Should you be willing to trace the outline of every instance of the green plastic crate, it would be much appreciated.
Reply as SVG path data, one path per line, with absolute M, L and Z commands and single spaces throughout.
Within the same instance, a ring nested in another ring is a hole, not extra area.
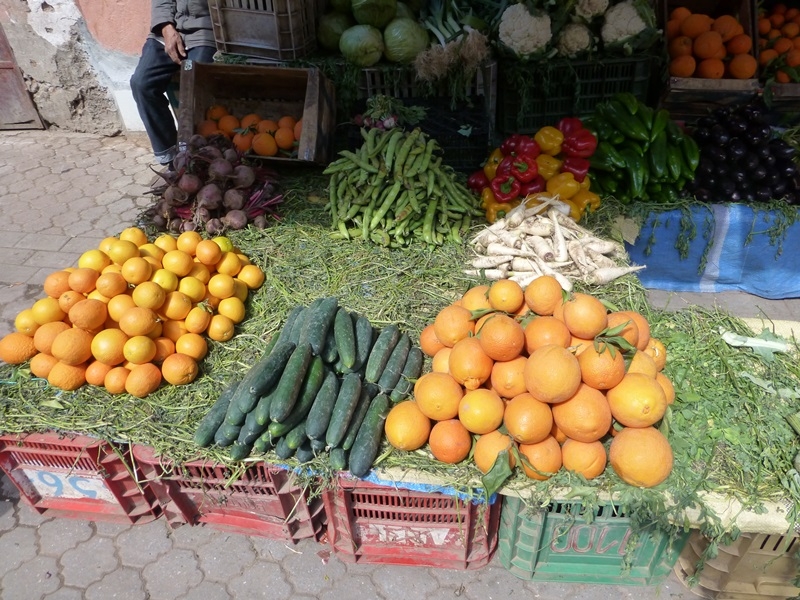
M 540 581 L 644 586 L 658 583 L 670 573 L 688 538 L 689 532 L 674 539 L 660 530 L 647 530 L 640 532 L 637 545 L 631 552 L 630 569 L 625 570 L 625 558 L 633 539 L 629 518 L 620 514 L 618 507 L 610 503 L 599 505 L 590 523 L 580 516 L 581 504 L 554 502 L 544 509 L 528 508 L 520 498 L 504 497 L 498 540 L 498 554 L 501 564 L 514 575 L 522 579 Z

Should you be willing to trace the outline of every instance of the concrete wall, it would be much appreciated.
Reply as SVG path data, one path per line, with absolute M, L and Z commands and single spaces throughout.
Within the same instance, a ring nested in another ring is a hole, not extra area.
M 112 135 L 122 131 L 143 129 L 130 93 L 128 81 L 134 69 L 149 28 L 150 0 L 0 0 L 0 23 L 8 39 L 29 91 L 47 128 Z

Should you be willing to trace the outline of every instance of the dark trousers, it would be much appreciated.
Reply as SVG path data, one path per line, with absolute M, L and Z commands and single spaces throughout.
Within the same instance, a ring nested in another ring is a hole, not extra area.
M 180 65 L 173 62 L 165 51 L 163 44 L 152 38 L 148 38 L 143 46 L 142 53 L 136 68 L 130 80 L 131 89 L 139 114 L 151 143 L 156 162 L 167 165 L 177 154 L 177 131 L 166 93 L 167 89 L 174 74 L 180 69 Z M 199 63 L 212 62 L 216 47 L 200 46 L 187 50 L 187 58 Z

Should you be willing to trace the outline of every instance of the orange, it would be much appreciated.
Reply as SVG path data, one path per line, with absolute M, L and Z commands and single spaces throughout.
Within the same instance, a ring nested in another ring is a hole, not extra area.
M 663 370 L 666 364 L 667 352 L 663 343 L 659 340 L 651 336 L 647 346 L 644 350 L 645 353 L 652 357 L 658 371 Z
M 244 320 L 246 311 L 244 303 L 238 298 L 234 297 L 230 297 L 221 300 L 217 308 L 218 314 L 224 315 L 231 319 L 234 323 L 238 324 Z
M 222 251 L 219 246 L 211 240 L 202 240 L 196 245 L 194 254 L 201 263 L 205 265 L 214 265 L 219 261 L 222 256 Z
M 59 362 L 56 358 L 48 354 L 40 352 L 34 355 L 30 360 L 29 368 L 33 376 L 45 379 L 47 379 L 51 369 L 55 364 Z
M 87 383 L 91 385 L 99 386 L 103 386 L 106 374 L 114 367 L 103 363 L 99 361 L 93 361 L 86 367 L 84 375 Z
M 491 307 L 503 311 L 510 313 L 514 313 L 520 309 L 525 301 L 524 292 L 521 287 L 517 282 L 507 279 L 502 279 L 492 283 L 488 293 L 488 299 Z
M 189 312 L 184 320 L 187 331 L 192 333 L 201 334 L 207 329 L 212 317 L 212 313 L 201 306 L 194 306 Z
M 167 251 L 162 259 L 163 268 L 173 273 L 179 277 L 183 277 L 189 275 L 194 265 L 192 255 L 185 251 L 181 250 Z
M 146 233 L 140 228 L 135 226 L 126 228 L 118 235 L 118 239 L 131 241 L 139 247 L 149 242 Z
M 255 135 L 251 143 L 251 148 L 254 153 L 260 156 L 275 156 L 279 150 L 277 144 L 271 133 L 263 132 Z
M 712 24 L 712 31 L 719 33 L 723 42 L 727 42 L 735 36 L 744 32 L 743 27 L 736 18 L 731 15 L 721 15 L 716 18 Z
M 293 133 L 295 140 L 299 142 L 301 138 L 302 134 L 302 119 L 298 119 L 293 128 Z
M 15 317 L 14 326 L 16 331 L 28 336 L 33 336 L 40 326 L 35 320 L 32 308 L 22 309 Z M 62 308 L 62 311 L 65 315 L 67 311 Z M 84 299 L 82 295 L 79 295 L 80 299 Z M 61 304 L 59 301 L 58 305 L 61 309 Z M 69 291 L 72 293 L 77 294 L 77 292 Z
M 116 240 L 111 245 L 108 251 L 108 255 L 115 264 L 122 265 L 130 258 L 140 256 L 138 246 L 133 242 L 129 240 Z
M 252 148 L 252 141 L 256 133 L 252 131 L 244 131 L 246 132 L 236 131 L 232 137 L 232 144 L 237 151 L 241 153 L 246 153 Z
M 288 127 L 279 127 L 273 136 L 278 147 L 283 150 L 291 150 L 294 145 L 294 136 L 293 129 Z
M 608 321 L 608 329 L 623 327 L 616 335 L 625 339 L 634 349 L 638 343 L 639 333 L 638 326 L 634 320 L 623 312 L 616 311 L 611 312 L 607 315 Z
M 745 34 L 740 34 L 735 36 L 727 42 L 726 49 L 728 53 L 736 55 L 749 53 L 752 48 L 752 38 Z
M 564 305 L 564 323 L 574 336 L 585 339 L 592 339 L 606 328 L 608 324 L 606 307 L 596 297 L 576 291 Z
M 613 417 L 623 425 L 627 427 L 646 427 L 659 421 L 665 415 L 667 404 L 666 396 L 662 387 L 653 377 L 640 373 L 628 373 L 617 386 L 607 391 L 606 395 Z
M 85 374 L 86 368 L 85 364 L 70 365 L 60 361 L 52 366 L 48 375 L 48 383 L 63 390 L 68 391 L 76 390 L 86 383 Z
M 461 299 L 461 306 L 471 311 L 484 310 L 491 309 L 488 298 L 489 285 L 479 285 L 471 288 L 464 293 Z
M 85 252 L 78 258 L 78 268 L 89 268 L 94 270 L 100 272 L 106 267 L 110 265 L 112 261 L 106 253 L 98 249 L 93 249 Z
M 71 366 L 79 365 L 87 361 L 92 356 L 91 347 L 93 336 L 85 330 L 77 328 L 72 328 L 63 331 L 57 335 L 52 341 L 51 350 L 52 355 L 57 358 L 61 362 Z
M 553 277 L 549 275 L 543 275 L 533 280 L 526 288 L 524 294 L 524 300 L 528 307 L 537 315 L 546 316 L 552 315 L 557 305 L 563 304 L 563 290 L 557 280 Z
M 293 129 L 297 121 L 295 117 L 289 115 L 281 116 L 277 122 L 278 127 L 284 127 L 288 128 Z
M 226 341 L 232 338 L 235 332 L 235 324 L 227 317 L 218 314 L 213 316 L 206 333 L 210 339 L 217 341 Z
M 712 58 L 716 56 L 718 52 L 723 46 L 722 36 L 717 31 L 707 31 L 702 33 L 693 40 L 692 50 L 695 57 L 701 59 Z
M 156 351 L 156 346 L 154 340 L 148 337 L 139 335 L 129 338 L 125 343 L 123 347 L 123 354 L 126 361 L 137 365 L 149 362 L 155 357 Z
M 696 73 L 698 77 L 712 79 L 720 79 L 724 76 L 725 70 L 725 65 L 722 60 L 715 58 L 710 58 L 700 61 L 697 66 Z
M 265 274 L 257 265 L 249 264 L 243 264 L 240 271 L 237 273 L 236 278 L 244 282 L 248 289 L 249 290 L 255 290 L 261 287 L 265 280 Z
M 693 43 L 692 39 L 686 36 L 678 36 L 670 41 L 668 47 L 668 51 L 670 58 L 676 58 L 680 56 L 691 56 L 693 49 Z
M 125 383 L 130 372 L 130 370 L 121 366 L 116 366 L 109 371 L 104 378 L 104 386 L 109 394 L 119 394 L 125 391 Z
M 656 380 L 662 388 L 664 390 L 666 399 L 668 405 L 673 404 L 675 399 L 675 391 L 674 386 L 669 378 L 661 372 L 658 372 L 656 376 Z
M 174 291 L 178 289 L 180 278 L 174 273 L 164 268 L 162 268 L 154 271 L 151 276 L 150 281 L 157 284 L 167 293 Z M 193 266 L 193 271 L 195 270 Z
M 87 298 L 78 302 L 70 308 L 68 315 L 70 322 L 76 327 L 88 330 L 94 330 L 101 327 L 104 323 L 108 315 L 106 304 L 100 300 Z
M 695 73 L 697 64 L 696 60 L 693 56 L 685 55 L 677 56 L 670 61 L 668 69 L 669 69 L 669 74 L 674 77 L 687 78 L 692 77 Z
M 428 442 L 431 452 L 438 461 L 450 464 L 459 463 L 467 457 L 472 447 L 472 437 L 470 433 L 458 419 L 450 419 L 436 422 L 430 430 Z
M 33 342 L 34 346 L 39 353 L 51 354 L 52 343 L 56 336 L 63 331 L 70 329 L 70 325 L 62 321 L 55 321 L 43 325 L 37 328 L 33 336 Z
M 235 132 L 234 130 L 239 128 L 240 124 L 239 120 L 236 116 L 232 115 L 225 115 L 217 121 L 218 129 L 226 135 L 227 137 L 232 138 Z
M 431 370 L 434 372 L 444 373 L 449 374 L 449 359 L 452 349 L 447 347 L 442 347 L 433 357 L 431 364 Z
M 580 474 L 587 479 L 592 479 L 600 475 L 605 469 L 607 462 L 606 450 L 600 441 L 587 442 L 583 442 L 567 438 L 561 447 L 562 457 L 562 464 L 565 469 Z
M 206 119 L 217 121 L 222 117 L 228 114 L 228 110 L 226 107 L 219 105 L 211 105 L 206 111 L 205 115 Z
M 527 357 L 523 356 L 519 356 L 509 361 L 496 361 L 493 365 L 490 377 L 490 382 L 493 389 L 503 398 L 511 398 L 528 391 L 525 385 L 524 372 L 525 365 L 527 362 Z
M 520 355 L 525 346 L 526 337 L 522 326 L 513 318 L 504 314 L 493 314 L 483 325 L 477 335 L 480 346 L 489 358 L 496 361 L 510 361 Z
M 231 275 L 220 273 L 216 273 L 208 280 L 207 289 L 209 294 L 219 299 L 223 299 L 233 296 L 235 292 L 235 283 L 233 278 Z
M 727 67 L 729 75 L 736 79 L 750 79 L 754 77 L 758 69 L 758 62 L 751 54 L 736 54 L 728 63 Z
M 658 370 L 654 359 L 644 351 L 637 351 L 632 357 L 627 367 L 626 372 L 644 374 L 654 379 L 656 376 Z
M 423 446 L 428 440 L 431 428 L 430 420 L 420 409 L 414 401 L 408 400 L 399 403 L 392 407 L 386 418 L 384 429 L 387 441 L 396 449 L 408 451 L 415 450 Z
M 553 414 L 549 405 L 536 400 L 530 393 L 526 392 L 511 399 L 506 405 L 503 418 L 503 422 L 509 435 L 517 442 L 521 444 L 534 444 L 540 442 L 550 435 L 553 424 Z
M 485 474 L 490 471 L 499 457 L 501 452 L 507 452 L 509 466 L 513 469 L 515 465 L 516 461 L 513 455 L 512 450 L 514 443 L 510 437 L 496 430 L 492 430 L 480 436 L 476 442 L 474 448 L 473 458 L 478 469 Z
M 157 366 L 150 362 L 133 366 L 125 381 L 125 390 L 130 394 L 139 398 L 143 398 L 158 388 L 162 379 L 161 369 Z
M 653 427 L 635 428 L 626 427 L 617 433 L 612 440 L 609 450 L 609 460 L 613 469 L 622 480 L 631 485 L 639 487 L 653 487 L 666 480 L 672 470 L 674 456 L 669 442 L 663 434 Z
M 203 239 L 199 232 L 194 230 L 191 230 L 180 233 L 176 239 L 175 237 L 175 243 L 173 248 L 162 248 L 167 252 L 174 250 L 179 250 L 193 256 L 195 252 L 196 247 Z
M 619 316 L 629 318 L 636 324 L 638 332 L 638 340 L 636 346 L 637 349 L 642 350 L 646 348 L 651 336 L 649 323 L 641 313 L 631 310 L 626 310 L 624 311 L 619 311 Z
M 173 385 L 185 385 L 195 380 L 198 374 L 199 370 L 197 363 L 194 359 L 184 354 L 178 353 L 174 353 L 167 356 L 163 361 L 161 365 L 161 372 L 164 380 Z
M 155 244 L 155 243 L 149 242 L 144 244 L 139 247 L 140 256 L 147 258 L 155 259 L 159 264 L 158 268 L 160 268 L 160 262 L 162 258 L 166 251 Z
M 156 347 L 156 353 L 152 361 L 155 363 L 162 363 L 166 357 L 174 353 L 175 353 L 175 343 L 168 338 L 163 336 L 154 338 L 154 342 Z
M 538 480 L 547 480 L 554 474 L 559 471 L 562 465 L 562 450 L 558 441 L 553 436 L 548 435 L 545 439 L 537 443 L 531 444 L 519 444 L 519 451 L 523 470 L 527 477 Z
M 455 418 L 458 414 L 459 405 L 464 395 L 464 391 L 460 384 L 448 373 L 436 372 L 431 372 L 423 375 L 417 380 L 414 386 L 414 399 L 420 411 L 431 419 L 438 421 Z
M 471 314 L 469 310 L 460 306 L 450 305 L 439 311 L 433 323 L 435 336 L 443 345 L 452 348 L 456 342 L 474 333 L 474 323 L 471 319 Z
M 433 324 L 432 323 L 423 328 L 420 334 L 419 343 L 420 348 L 426 356 L 432 357 L 440 350 L 446 347 L 436 337 Z
M 121 316 L 119 320 L 120 329 L 129 336 L 146 335 L 150 333 L 155 328 L 158 321 L 158 317 L 152 309 L 135 306 L 126 310 Z
M 694 13 L 682 20 L 680 28 L 680 33 L 693 39 L 705 32 L 710 31 L 714 20 L 709 16 L 704 14 Z
M 232 277 L 236 276 L 242 268 L 242 264 L 236 253 L 223 251 L 221 258 L 214 266 L 219 274 L 226 274 Z
M 185 295 L 194 303 L 200 302 L 205 296 L 207 292 L 205 284 L 201 281 L 191 276 L 188 275 L 180 279 L 178 289 L 177 291 Z
M 33 338 L 22 333 L 15 331 L 4 336 L 0 341 L 0 360 L 9 364 L 20 364 L 32 358 L 37 352 Z
M 665 31 L 665 36 L 667 41 L 669 41 L 680 35 L 680 21 L 675 19 L 669 19 L 666 24 Z
M 70 273 L 62 270 L 51 273 L 46 277 L 43 286 L 45 294 L 53 298 L 58 299 L 62 294 L 70 289 L 68 281 Z
M 669 14 L 669 20 L 676 20 L 682 22 L 684 19 L 692 14 L 690 9 L 684 6 L 678 6 L 672 10 Z
M 221 133 L 217 126 L 217 122 L 213 120 L 209 119 L 204 119 L 198 123 L 196 129 L 196 133 L 206 138 L 216 134 L 220 134 Z
M 189 356 L 195 360 L 200 361 L 207 355 L 208 349 L 207 343 L 204 337 L 196 333 L 187 332 L 179 336 L 174 343 L 176 352 Z
M 186 276 L 193 277 L 205 284 L 210 280 L 211 274 L 209 267 L 199 262 L 195 262 L 190 273 Z M 174 291 L 177 287 L 177 283 L 174 288 L 166 291 Z
M 772 24 L 768 18 L 759 18 L 757 23 L 758 29 L 758 33 L 763 36 L 763 35 L 767 35 L 772 28 Z
M 456 381 L 468 390 L 475 390 L 490 378 L 494 362 L 485 352 L 480 341 L 475 337 L 467 337 L 455 343 L 451 351 L 448 362 L 450 373 Z
M 180 320 L 184 319 L 192 307 L 192 300 L 185 294 L 179 291 L 175 291 L 167 294 L 163 303 L 158 310 L 158 315 L 164 320 Z
M 132 290 L 131 299 L 135 305 L 140 307 L 155 310 L 159 309 L 163 304 L 166 298 L 166 292 L 160 285 L 152 281 L 146 281 L 139 284 Z
M 497 392 L 483 388 L 479 388 L 465 393 L 459 404 L 458 411 L 458 418 L 471 433 L 483 434 L 493 431 L 502 424 L 505 405 Z
M 98 292 L 109 299 L 126 292 L 129 284 L 121 273 L 107 272 L 100 275 L 95 283 L 95 287 Z
M 607 390 L 618 384 L 625 375 L 625 362 L 621 350 L 607 343 L 600 342 L 588 346 L 577 358 L 581 371 L 581 378 L 584 383 L 598 390 Z
M 148 280 L 152 274 L 153 268 L 149 261 L 140 256 L 127 259 L 122 266 L 121 274 L 128 283 L 135 285 L 139 284 Z
M 188 331 L 183 320 L 169 320 L 163 322 L 161 336 L 166 337 L 175 343 L 184 334 L 188 333 Z
M 553 419 L 560 431 L 569 438 L 583 442 L 590 442 L 601 439 L 608 431 L 612 421 L 612 414 L 605 396 L 598 390 L 582 383 L 575 395 L 565 402 L 552 406 Z
M 577 390 L 581 382 L 581 371 L 577 358 L 564 347 L 553 345 L 546 345 L 536 350 L 528 359 L 524 373 L 527 390 L 538 400 L 551 404 L 563 402 L 572 397 Z
M 131 295 L 127 294 L 120 294 L 110 299 L 107 305 L 108 317 L 117 323 L 128 308 L 136 307 L 136 305 Z
M 98 361 L 112 366 L 120 364 L 125 361 L 125 356 L 123 351 L 125 344 L 129 338 L 121 329 L 106 329 L 97 333 L 92 340 L 90 348 L 93 357 Z
M 99 272 L 89 268 L 77 268 L 69 276 L 68 281 L 71 289 L 81 293 L 87 294 L 94 290 L 96 285 L 96 282 L 100 275 Z
M 256 128 L 257 133 L 266 133 L 273 134 L 278 128 L 278 123 L 271 119 L 263 119 L 257 123 Z

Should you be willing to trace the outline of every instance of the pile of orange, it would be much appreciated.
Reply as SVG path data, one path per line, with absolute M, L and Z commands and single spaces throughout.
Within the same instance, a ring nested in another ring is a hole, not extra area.
M 231 139 L 237 150 L 242 153 L 251 152 L 260 156 L 276 156 L 281 152 L 290 153 L 299 143 L 302 132 L 302 120 L 290 115 L 283 115 L 276 119 L 264 118 L 254 112 L 240 117 L 230 113 L 226 107 L 219 105 L 213 105 L 206 110 L 205 119 L 196 125 L 196 133 L 206 137 L 221 133 Z
M 758 63 L 753 53 L 753 38 L 745 32 L 738 19 L 731 15 L 722 15 L 714 19 L 707 14 L 693 13 L 686 7 L 677 7 L 670 12 L 666 28 L 667 47 L 670 59 L 669 68 L 670 75 L 677 77 L 695 77 L 713 79 L 729 78 L 740 79 L 749 79 L 755 77 L 758 67 Z
M 415 450 L 426 445 L 437 460 L 454 465 L 470 457 L 481 472 L 488 473 L 502 451 L 507 450 L 511 468 L 520 467 L 528 477 L 544 481 L 563 468 L 591 480 L 605 471 L 608 461 L 622 480 L 634 486 L 651 487 L 663 482 L 672 471 L 673 455 L 668 439 L 656 428 L 675 396 L 673 385 L 662 371 L 667 360 L 664 344 L 651 336 L 649 323 L 638 311 L 609 311 L 597 297 L 581 293 L 565 294 L 555 278 L 543 275 L 523 289 L 511 279 L 471 288 L 456 302 L 442 309 L 420 335 L 420 347 L 431 360 L 431 370 L 416 380 L 413 399 L 395 405 L 386 419 L 385 432 L 388 442 L 400 450 Z
M 758 21 L 759 45 L 759 64 L 765 67 L 773 62 L 778 67 L 775 72 L 775 80 L 780 83 L 787 83 L 798 80 L 797 76 L 793 74 L 800 65 L 800 7 L 788 7 L 782 3 L 777 3 L 767 12 L 760 13 Z
M 85 384 L 103 386 L 112 394 L 127 392 L 136 397 L 143 397 L 157 389 L 163 381 L 175 385 L 188 384 L 198 376 L 199 364 L 208 351 L 207 338 L 222 342 L 233 337 L 235 326 L 245 318 L 245 303 L 250 291 L 262 286 L 265 274 L 225 237 L 204 240 L 198 232 L 185 232 L 176 237 L 165 233 L 151 242 L 139 227 L 128 227 L 116 237 L 107 237 L 95 248 L 82 253 L 76 266 L 49 273 L 43 284 L 44 296 L 15 316 L 15 331 L 0 339 L 0 360 L 10 364 L 20 364 L 29 360 L 32 374 L 63 390 L 74 390 Z

